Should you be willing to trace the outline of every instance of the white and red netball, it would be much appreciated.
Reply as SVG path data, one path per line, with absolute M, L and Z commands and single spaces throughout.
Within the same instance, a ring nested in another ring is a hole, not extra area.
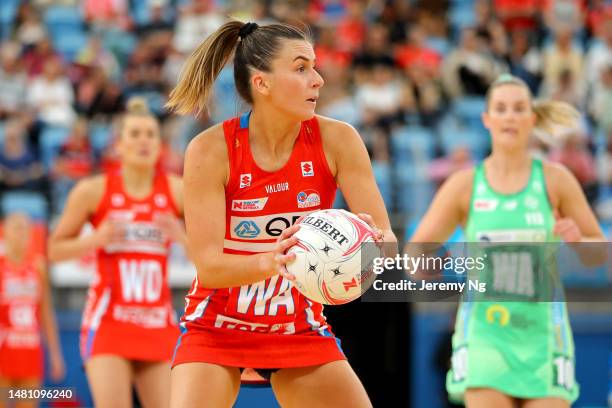
M 347 303 L 356 299 L 369 288 L 375 277 L 372 266 L 374 258 L 381 256 L 381 251 L 375 242 L 375 233 L 369 225 L 353 214 L 344 210 L 329 209 L 315 212 L 299 220 L 300 229 L 295 235 L 299 242 L 286 252 L 296 254 L 296 259 L 287 265 L 287 270 L 297 277 L 293 284 L 307 298 L 323 304 L 337 305 Z

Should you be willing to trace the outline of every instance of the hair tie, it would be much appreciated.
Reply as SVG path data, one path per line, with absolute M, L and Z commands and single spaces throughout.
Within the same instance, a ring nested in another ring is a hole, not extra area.
M 511 74 L 507 73 L 502 73 L 504 74 L 499 75 L 495 81 L 493 82 L 497 84 L 507 82 L 516 81 L 517 79 L 516 77 Z
M 259 27 L 257 23 L 252 22 L 248 22 L 241 27 L 238 34 L 240 39 L 243 40 L 245 38 Z

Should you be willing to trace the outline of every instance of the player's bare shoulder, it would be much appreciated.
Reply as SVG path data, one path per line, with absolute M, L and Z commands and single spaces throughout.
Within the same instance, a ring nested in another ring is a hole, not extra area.
M 86 207 L 89 213 L 93 213 L 97 208 L 102 199 L 106 189 L 107 178 L 108 174 L 99 174 L 85 178 L 79 181 L 71 192 L 71 196 L 72 200 L 78 203 L 80 207 Z
M 473 183 L 475 172 L 475 167 L 462 169 L 455 172 L 447 178 L 440 190 L 444 192 L 445 201 L 447 200 L 449 205 L 451 204 L 458 205 L 462 213 L 466 215 L 469 211 L 469 207 L 473 191 Z
M 338 163 L 344 158 L 350 158 L 359 157 L 359 155 L 366 151 L 364 143 L 355 128 L 349 124 L 341 121 L 323 116 L 316 115 L 320 130 L 322 143 L 331 173 L 335 175 L 338 167 Z
M 339 146 L 352 140 L 361 140 L 358 133 L 353 126 L 345 122 L 319 115 L 315 115 L 319 125 L 322 139 L 324 144 L 331 144 Z
M 453 186 L 453 188 L 461 189 L 470 188 L 473 183 L 475 172 L 475 167 L 469 167 L 471 168 L 460 169 L 450 175 L 445 183 L 447 183 Z
M 562 184 L 571 180 L 575 178 L 574 177 L 569 169 L 562 164 L 553 162 L 543 161 L 542 166 L 545 178 L 547 183 Z
M 226 181 L 229 174 L 229 162 L 227 148 L 224 135 L 224 129 L 222 124 L 217 124 L 207 129 L 196 136 L 189 144 L 186 150 L 185 157 L 185 167 L 184 178 L 186 183 L 192 182 L 193 177 L 203 179 L 207 176 L 215 178 L 219 177 Z
M 222 153 L 226 158 L 227 156 L 223 126 L 222 124 L 216 124 L 200 133 L 192 139 L 187 148 L 186 153 L 186 157 L 193 157 L 194 156 L 203 158 L 209 156 L 217 156 Z
M 557 205 L 559 197 L 561 197 L 579 189 L 579 184 L 576 178 L 567 167 L 562 164 L 558 163 L 543 161 L 542 164 L 546 187 L 549 197 L 553 205 Z

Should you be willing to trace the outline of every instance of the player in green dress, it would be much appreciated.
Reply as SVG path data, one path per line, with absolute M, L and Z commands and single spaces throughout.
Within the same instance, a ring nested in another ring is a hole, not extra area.
M 518 78 L 504 74 L 492 85 L 487 96 L 487 109 L 481 117 L 492 138 L 492 153 L 479 166 L 454 173 L 440 189 L 412 238 L 412 242 L 445 242 L 458 225 L 464 227 L 467 242 L 570 242 L 603 241 L 605 237 L 575 177 L 562 166 L 531 158 L 527 144 L 535 126 L 551 131 L 555 125 L 571 125 L 579 114 L 567 104 L 556 102 L 534 102 L 527 86 Z M 469 407 L 554 407 L 568 407 L 578 396 L 579 388 L 574 378 L 574 347 L 565 302 L 535 302 L 538 290 L 543 288 L 532 268 L 516 268 L 522 276 L 509 276 L 514 269 L 490 267 L 487 293 L 496 292 L 504 302 L 484 298 L 462 302 L 458 311 L 453 339 L 452 367 L 447 376 L 447 390 L 452 401 L 463 402 Z M 523 245 L 531 250 L 526 262 L 541 262 L 545 246 Z M 511 263 L 507 253 L 501 255 L 501 265 Z M 584 261 L 588 255 L 579 252 L 580 259 Z

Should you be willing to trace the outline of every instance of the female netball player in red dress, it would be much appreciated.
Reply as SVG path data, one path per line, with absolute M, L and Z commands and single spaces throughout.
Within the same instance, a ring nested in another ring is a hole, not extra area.
M 291 225 L 300 217 L 313 211 L 331 207 L 338 185 L 351 209 L 371 225 L 380 225 L 379 239 L 395 241 L 382 198 L 377 188 L 366 149 L 356 130 L 344 123 L 314 114 L 323 80 L 315 69 L 315 56 L 312 45 L 301 30 L 278 24 L 259 27 L 254 23 L 232 21 L 225 24 L 202 43 L 190 57 L 178 85 L 171 94 L 168 106 L 180 113 L 189 113 L 205 108 L 211 87 L 219 72 L 234 52 L 234 75 L 237 91 L 253 108 L 251 112 L 208 129 L 194 139 L 187 149 L 185 167 L 185 209 L 189 249 L 197 268 L 197 276 L 188 295 L 172 369 L 171 407 L 231 407 L 239 390 L 241 368 L 251 368 L 270 380 L 275 395 L 283 407 L 371 407 L 364 388 L 348 363 L 322 312 L 322 306 L 306 298 L 290 285 L 291 277 L 283 266 L 294 258 L 283 253 L 297 241 L 292 236 L 299 227 Z
M 165 174 L 156 167 L 160 151 L 160 129 L 156 118 L 149 113 L 143 100 L 136 99 L 129 102 L 117 146 L 121 163 L 119 170 L 82 180 L 71 193 L 61 218 L 50 239 L 49 256 L 54 261 L 80 257 L 95 249 L 97 253 L 97 275 L 89 291 L 83 320 L 81 338 L 81 352 L 96 407 L 130 407 L 132 403 L 132 384 L 136 387 L 140 401 L 146 408 L 167 406 L 169 399 L 169 362 L 179 333 L 171 302 L 171 294 L 167 284 L 167 259 L 170 240 L 185 242 L 184 230 L 177 218 L 182 212 L 182 182 L 179 178 Z M 92 235 L 79 237 L 80 230 L 88 221 L 96 228 Z
M 44 335 L 49 353 L 50 377 L 57 382 L 63 378 L 65 369 L 53 309 L 47 274 L 44 260 L 40 254 L 32 254 L 29 249 L 29 241 L 31 224 L 27 215 L 19 213 L 13 213 L 6 218 L 4 224 L 4 240 L 5 254 L 0 260 L 0 387 L 14 389 L 37 388 L 41 386 L 44 376 L 42 335 Z M 16 405 L 20 407 L 33 407 L 37 405 L 35 401 L 26 401 Z M 5 401 L 0 401 L 2 407 Z

